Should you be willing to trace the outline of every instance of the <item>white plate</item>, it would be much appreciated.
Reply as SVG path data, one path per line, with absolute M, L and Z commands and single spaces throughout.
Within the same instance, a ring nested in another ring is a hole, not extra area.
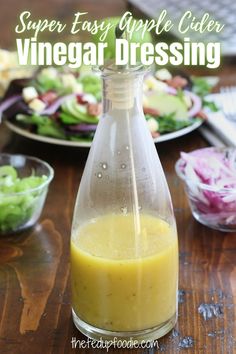
M 32 133 L 8 121 L 5 121 L 5 123 L 8 127 L 10 129 L 14 132 L 22 136 L 35 140 L 42 142 L 59 145 L 65 146 L 80 147 L 89 147 L 91 146 L 91 142 L 82 142 L 59 139 L 43 136 Z M 174 139 L 187 134 L 198 128 L 203 122 L 202 120 L 196 122 L 189 126 L 173 132 L 164 134 L 154 139 L 154 142 L 157 143 L 166 141 Z
M 191 125 L 176 131 L 169 133 L 164 134 L 154 139 L 154 142 L 157 143 L 166 141 L 174 139 L 187 134 L 198 128 L 203 124 L 203 120 L 199 120 Z

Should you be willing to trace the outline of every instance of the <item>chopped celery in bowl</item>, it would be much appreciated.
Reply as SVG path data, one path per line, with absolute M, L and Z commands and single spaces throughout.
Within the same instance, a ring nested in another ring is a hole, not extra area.
M 41 214 L 46 197 L 49 185 L 53 177 L 54 172 L 51 166 L 42 160 L 28 156 L 20 155 L 0 154 L 0 235 L 3 235 L 20 231 L 33 226 L 37 221 Z

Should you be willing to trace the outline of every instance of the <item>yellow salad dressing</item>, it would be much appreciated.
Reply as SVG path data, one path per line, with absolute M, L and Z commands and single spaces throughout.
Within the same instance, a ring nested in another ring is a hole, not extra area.
M 116 331 L 134 331 L 148 329 L 162 324 L 176 314 L 176 299 L 178 275 L 178 248 L 176 231 L 166 222 L 158 218 L 144 214 L 140 214 L 140 222 L 136 222 L 133 214 L 121 215 L 111 214 L 100 217 L 81 227 L 76 234 L 72 235 L 71 252 L 72 282 L 72 305 L 75 312 L 80 319 L 98 328 Z

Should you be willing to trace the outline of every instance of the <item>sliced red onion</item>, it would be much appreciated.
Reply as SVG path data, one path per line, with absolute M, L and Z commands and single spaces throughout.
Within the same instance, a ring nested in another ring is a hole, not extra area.
M 0 103 L 0 122 L 1 124 L 2 117 L 2 113 L 6 110 L 12 105 L 20 100 L 23 97 L 20 95 L 15 95 L 13 96 L 12 96 L 6 99 Z
M 191 99 L 192 101 L 192 106 L 190 110 L 188 110 L 188 117 L 190 118 L 196 116 L 198 114 L 202 107 L 202 103 L 200 97 L 193 93 L 189 91 L 184 91 L 186 95 L 187 94 Z
M 182 163 L 179 167 L 183 177 L 180 178 L 185 178 L 189 198 L 193 211 L 197 214 L 206 222 L 213 223 L 218 222 L 218 224 L 227 225 L 234 225 L 236 222 L 236 156 L 234 148 L 224 150 L 213 148 L 206 148 L 187 153 L 181 153 L 181 159 Z
M 41 112 L 40 111 L 40 115 L 49 115 L 49 116 L 55 113 L 65 100 L 72 98 L 76 96 L 75 94 L 71 94 L 63 96 L 62 96 L 57 99 L 50 105 Z

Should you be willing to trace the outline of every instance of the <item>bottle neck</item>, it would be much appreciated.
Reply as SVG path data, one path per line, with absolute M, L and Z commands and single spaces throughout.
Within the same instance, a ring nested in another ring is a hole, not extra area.
M 128 76 L 123 77 L 119 75 L 105 76 L 103 78 L 103 110 L 104 114 L 109 113 L 110 115 L 112 111 L 125 111 L 136 111 L 143 112 L 142 98 L 143 92 L 142 85 L 143 87 L 143 74 L 133 75 L 126 75 Z

